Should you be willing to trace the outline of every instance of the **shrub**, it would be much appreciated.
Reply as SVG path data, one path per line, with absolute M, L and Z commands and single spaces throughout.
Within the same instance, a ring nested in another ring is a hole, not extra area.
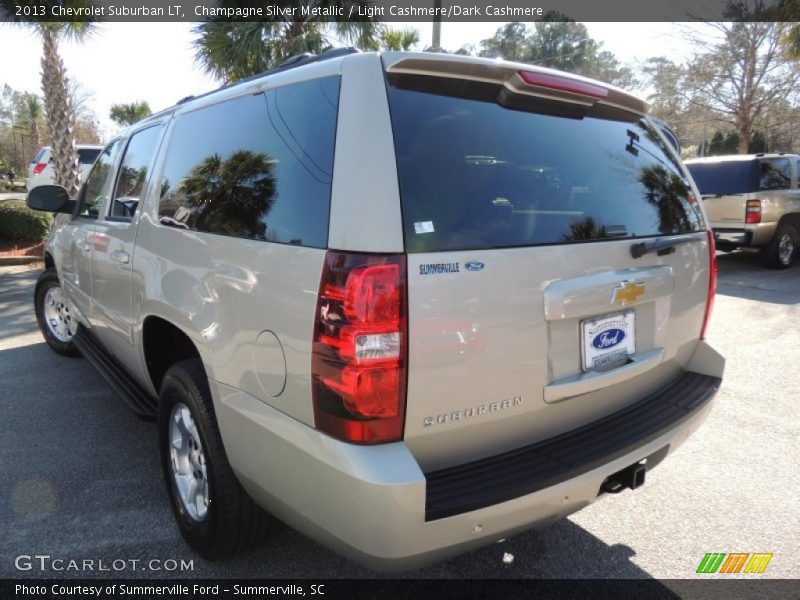
M 0 239 L 13 241 L 20 240 L 36 242 L 43 240 L 47 237 L 51 229 L 54 217 L 49 213 L 34 211 L 27 207 L 22 200 L 9 200 L 0 202 Z

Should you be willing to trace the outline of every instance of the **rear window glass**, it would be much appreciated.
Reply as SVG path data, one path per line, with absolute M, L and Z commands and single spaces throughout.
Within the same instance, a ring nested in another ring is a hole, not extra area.
M 78 149 L 79 159 L 82 164 L 93 164 L 97 157 L 100 153 L 102 149 Z
M 758 180 L 757 165 L 754 160 L 739 161 L 686 164 L 698 189 L 702 195 L 725 195 L 749 193 L 758 190 Z
M 702 217 L 687 181 L 661 138 L 645 120 L 626 122 L 586 117 L 578 119 L 511 110 L 496 103 L 389 87 L 389 96 L 398 167 L 407 251 L 415 252 L 538 245 L 683 233 L 703 229 Z
M 167 150 L 161 185 L 159 222 L 166 226 L 237 237 L 323 248 L 327 241 L 339 84 L 339 77 L 329 77 L 281 87 L 202 108 L 178 117 Z
M 789 159 L 761 159 L 759 166 L 759 190 L 785 190 L 791 188 L 791 169 Z
M 34 163 L 39 163 L 47 151 L 47 149 L 46 148 L 42 148 L 38 150 L 38 151 L 31 162 Z

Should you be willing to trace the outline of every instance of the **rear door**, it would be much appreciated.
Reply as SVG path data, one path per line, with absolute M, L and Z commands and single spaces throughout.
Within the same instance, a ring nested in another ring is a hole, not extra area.
M 634 112 L 611 110 L 582 97 L 583 107 L 553 99 L 509 97 L 507 84 L 499 92 L 483 83 L 418 77 L 416 73 L 409 77 L 389 75 L 388 92 L 398 167 L 408 265 L 409 325 L 409 367 L 405 441 L 426 471 L 498 453 L 573 429 L 638 401 L 683 370 L 699 338 L 708 290 L 709 250 L 702 211 L 678 159 L 653 126 Z M 684 242 L 667 251 L 634 258 L 630 248 L 658 237 Z

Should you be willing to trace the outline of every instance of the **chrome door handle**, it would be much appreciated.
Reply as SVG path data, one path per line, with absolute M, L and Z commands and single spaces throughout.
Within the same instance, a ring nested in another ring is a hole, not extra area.
M 92 246 L 91 245 L 88 241 L 84 240 L 79 240 L 76 244 L 78 248 L 82 251 L 86 252 L 90 251 Z
M 128 253 L 123 250 L 118 250 L 111 253 L 111 258 L 116 261 L 120 263 L 127 264 L 130 258 Z

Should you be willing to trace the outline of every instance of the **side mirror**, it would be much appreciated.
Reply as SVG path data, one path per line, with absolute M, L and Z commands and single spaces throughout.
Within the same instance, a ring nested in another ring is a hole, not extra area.
M 35 210 L 59 213 L 72 213 L 75 207 L 75 201 L 71 200 L 67 192 L 63 187 L 55 185 L 42 185 L 34 188 L 29 191 L 26 199 L 26 203 L 28 207 Z

